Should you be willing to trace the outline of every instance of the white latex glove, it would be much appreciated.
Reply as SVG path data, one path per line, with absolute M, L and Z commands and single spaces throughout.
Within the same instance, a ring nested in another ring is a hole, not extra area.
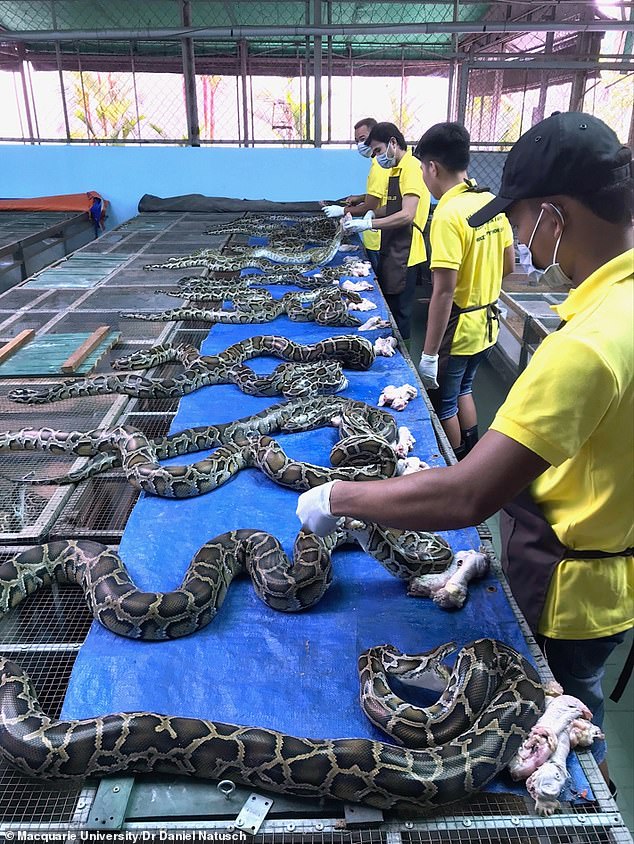
M 345 212 L 344 206 L 334 205 L 327 205 L 322 208 L 323 211 L 327 217 L 333 219 L 338 218 L 343 216 Z
M 346 214 L 343 221 L 343 228 L 346 233 L 358 233 L 372 229 L 372 220 L 375 216 L 374 211 L 370 210 L 361 218 L 353 219 L 350 214 Z
M 423 385 L 427 389 L 437 389 L 439 385 L 437 380 L 439 355 L 429 355 L 423 353 L 419 362 L 418 369 Z
M 319 536 L 324 537 L 336 530 L 338 517 L 333 516 L 330 510 L 330 496 L 333 485 L 337 481 L 331 481 L 311 489 L 303 493 L 299 497 L 296 510 L 296 514 L 301 522 L 303 528 L 314 533 Z

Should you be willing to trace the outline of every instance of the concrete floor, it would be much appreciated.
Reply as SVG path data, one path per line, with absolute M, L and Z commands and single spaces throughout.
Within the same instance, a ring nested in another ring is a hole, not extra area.
M 609 764 L 611 777 L 618 787 L 617 803 L 628 829 L 634 834 L 634 678 L 630 682 L 618 704 L 611 701 L 608 697 L 614 686 L 627 656 L 632 638 L 631 630 L 626 641 L 614 651 L 607 665 L 603 685 L 606 697 L 606 713 L 604 727 L 609 747 Z M 485 431 L 493 419 L 497 410 L 504 400 L 508 389 L 503 380 L 490 364 L 486 363 L 479 368 L 474 385 L 474 395 L 478 411 L 479 431 Z M 423 342 L 426 319 L 426 303 L 417 300 L 412 323 L 411 357 L 415 361 L 419 360 Z M 499 554 L 499 532 L 496 515 L 487 522 L 492 532 L 494 545 Z

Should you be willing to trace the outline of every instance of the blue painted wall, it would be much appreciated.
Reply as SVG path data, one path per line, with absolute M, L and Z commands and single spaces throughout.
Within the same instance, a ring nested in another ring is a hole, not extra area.
M 368 162 L 352 150 L 294 149 L 266 149 L 145 147 L 0 146 L 0 195 L 5 198 L 33 197 L 96 190 L 112 202 L 108 229 L 136 215 L 139 198 L 146 193 L 162 196 L 196 193 L 216 196 L 283 201 L 304 201 L 336 198 L 347 194 L 364 192 Z

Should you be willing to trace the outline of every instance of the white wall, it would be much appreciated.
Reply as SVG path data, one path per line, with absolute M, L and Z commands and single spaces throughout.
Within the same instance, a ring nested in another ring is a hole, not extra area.
M 335 198 L 364 191 L 368 162 L 353 150 L 200 148 L 182 147 L 105 147 L 0 145 L 0 196 L 4 198 L 25 198 L 96 190 L 111 202 L 108 229 L 136 215 L 139 198 L 147 192 L 162 197 L 192 193 L 239 198 L 285 201 L 304 201 Z

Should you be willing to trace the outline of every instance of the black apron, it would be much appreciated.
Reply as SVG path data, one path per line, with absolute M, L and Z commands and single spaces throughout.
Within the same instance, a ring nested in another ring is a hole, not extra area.
M 540 617 L 544 608 L 550 582 L 557 566 L 565 559 L 597 559 L 632 555 L 633 547 L 616 552 L 570 549 L 562 544 L 527 487 L 502 509 L 500 516 L 501 548 L 502 566 L 514 596 L 533 633 L 537 636 Z
M 399 227 L 381 230 L 381 244 L 379 256 L 379 265 L 378 278 L 382 293 L 390 295 L 397 295 L 405 291 L 409 257 L 415 223 L 410 223 Z M 402 199 L 399 176 L 389 176 L 385 216 L 390 216 L 402 210 Z
M 448 323 L 438 351 L 439 359 L 437 380 L 441 384 L 448 365 L 453 341 L 461 314 L 483 309 L 487 310 L 487 333 L 490 344 L 493 340 L 493 322 L 499 323 L 499 309 L 496 301 L 494 302 L 463 308 L 459 308 L 453 301 L 450 313 Z M 440 409 L 440 388 L 427 390 L 430 400 L 437 413 Z

